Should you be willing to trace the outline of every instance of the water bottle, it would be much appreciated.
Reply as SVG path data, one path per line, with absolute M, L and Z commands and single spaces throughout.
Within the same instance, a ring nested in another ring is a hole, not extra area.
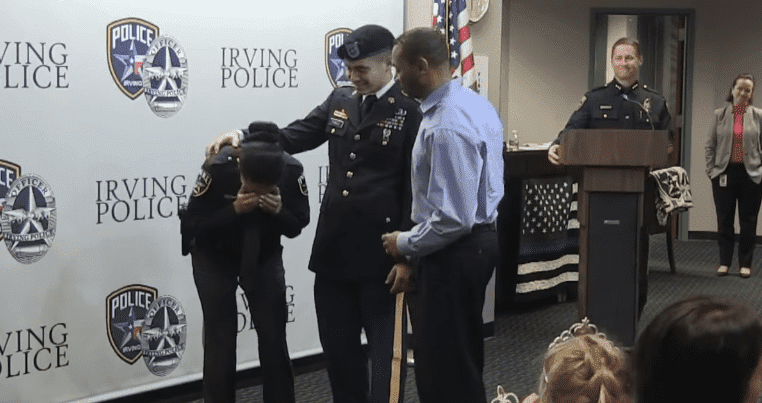
M 508 150 L 511 151 L 518 151 L 519 149 L 519 142 L 517 130 L 513 129 L 515 130 L 512 130 L 511 135 L 508 141 Z

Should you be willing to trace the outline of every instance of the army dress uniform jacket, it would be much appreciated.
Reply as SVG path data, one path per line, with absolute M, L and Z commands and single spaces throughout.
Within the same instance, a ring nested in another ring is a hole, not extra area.
M 393 266 L 381 243 L 381 235 L 390 231 L 410 229 L 413 225 L 410 216 L 412 199 L 410 169 L 412 149 L 421 119 L 418 102 L 402 94 L 400 85 L 397 81 L 377 100 L 364 120 L 360 122 L 360 102 L 362 98 L 352 87 L 342 87 L 334 90 L 323 103 L 315 108 L 305 118 L 293 122 L 281 130 L 280 141 L 282 147 L 289 153 L 297 153 L 313 149 L 328 141 L 329 155 L 329 177 L 322 201 L 309 267 L 314 272 L 338 280 L 384 280 Z
M 183 255 L 202 249 L 218 257 L 224 264 L 237 267 L 241 264 L 241 256 L 252 246 L 243 244 L 245 225 L 256 225 L 260 227 L 261 235 L 257 259 L 262 263 L 275 254 L 281 254 L 280 234 L 291 238 L 296 237 L 309 222 L 309 205 L 302 164 L 292 156 L 284 152 L 285 164 L 283 175 L 278 185 L 281 193 L 282 203 L 281 211 L 275 215 L 256 210 L 239 215 L 235 212 L 233 204 L 241 185 L 236 152 L 232 147 L 224 147 L 220 152 L 205 162 L 200 173 L 186 210 L 181 217 L 181 228 L 183 248 Z
M 614 79 L 608 85 L 596 88 L 586 93 L 582 100 L 580 107 L 572 115 L 567 124 L 553 144 L 560 144 L 565 132 L 572 129 L 619 129 L 652 130 L 652 123 L 654 130 L 670 130 L 670 141 L 672 137 L 671 126 L 671 117 L 664 98 L 654 91 L 643 86 L 636 82 L 631 88 L 625 89 Z

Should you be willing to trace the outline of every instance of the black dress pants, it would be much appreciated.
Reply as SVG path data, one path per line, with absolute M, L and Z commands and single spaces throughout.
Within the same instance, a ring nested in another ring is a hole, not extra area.
M 396 296 L 390 293 L 390 286 L 385 284 L 383 280 L 369 281 L 343 281 L 330 278 L 317 274 L 315 279 L 314 294 L 320 340 L 327 363 L 327 367 L 334 403 L 388 403 L 391 379 L 391 372 L 393 353 L 394 328 Z M 369 375 L 368 357 L 361 343 L 361 329 L 365 330 L 370 354 L 371 366 Z
M 410 304 L 414 343 L 415 372 L 418 395 L 422 403 L 460 402 L 483 403 L 487 402 L 483 378 L 484 356 L 484 341 L 482 311 L 484 306 L 486 287 L 498 262 L 498 241 L 494 226 L 483 225 L 475 227 L 471 234 L 465 236 L 441 250 L 420 259 L 417 270 L 416 287 L 410 294 Z
M 203 251 L 193 251 L 192 257 L 194 279 L 202 306 L 204 322 L 204 366 L 203 370 L 204 398 L 206 403 L 235 402 L 236 347 L 238 314 L 236 300 L 239 266 L 224 262 L 218 255 Z M 286 403 L 295 401 L 294 378 L 286 340 L 287 307 L 286 303 L 284 270 L 280 254 L 276 254 L 259 264 L 251 276 L 250 285 L 242 286 L 248 302 L 252 321 L 257 331 L 259 356 L 263 382 L 263 399 L 269 403 Z
M 727 181 L 726 186 L 720 186 L 720 178 L 723 174 L 711 180 L 718 225 L 718 240 L 720 256 L 720 265 L 730 266 L 733 257 L 735 228 L 734 226 L 736 203 L 738 207 L 740 232 L 739 243 L 739 267 L 751 267 L 754 248 L 758 215 L 762 198 L 762 188 L 750 179 L 743 163 L 730 163 L 723 173 L 727 175 Z

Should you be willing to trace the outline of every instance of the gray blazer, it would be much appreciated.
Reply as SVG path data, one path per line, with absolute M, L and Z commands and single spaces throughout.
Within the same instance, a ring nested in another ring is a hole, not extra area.
M 706 172 L 711 180 L 723 173 L 729 164 L 732 148 L 734 116 L 731 103 L 725 107 L 715 110 L 715 122 L 707 137 L 705 149 L 706 163 Z M 762 181 L 762 164 L 761 159 L 762 149 L 760 145 L 760 137 L 762 121 L 762 109 L 749 105 L 744 116 L 743 127 L 744 164 L 751 180 L 758 184 Z

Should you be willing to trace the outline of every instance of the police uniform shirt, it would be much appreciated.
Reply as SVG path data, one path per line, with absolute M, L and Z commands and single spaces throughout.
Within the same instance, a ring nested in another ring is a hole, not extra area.
M 563 134 L 570 129 L 603 129 L 670 130 L 671 117 L 664 98 L 654 91 L 636 82 L 629 88 L 625 88 L 614 79 L 608 85 L 596 88 L 586 93 L 577 109 L 570 118 L 566 126 L 559 135 L 553 144 L 560 144 Z
M 227 257 L 234 263 L 240 257 L 242 228 L 233 204 L 241 185 L 236 151 L 231 147 L 223 147 L 218 153 L 205 161 L 198 176 L 186 209 L 181 218 L 181 228 L 183 239 L 183 254 L 188 254 L 193 248 L 202 248 Z
M 321 205 L 321 211 L 309 265 L 310 270 L 337 279 L 351 280 L 368 279 L 384 279 L 393 265 L 378 241 L 383 233 L 412 227 L 410 216 L 411 193 L 410 188 L 410 164 L 412 148 L 421 118 L 417 102 L 403 95 L 399 83 L 395 82 L 386 92 L 380 95 L 367 116 L 360 120 L 360 104 L 363 98 L 351 87 L 336 88 L 322 104 L 311 111 L 305 118 L 293 122 L 281 130 L 280 141 L 282 147 L 289 153 L 298 153 L 316 148 L 327 141 L 329 150 L 329 174 Z
M 282 207 L 280 212 L 274 215 L 257 210 L 240 215 L 236 213 L 233 204 L 241 185 L 236 151 L 231 147 L 224 147 L 220 152 L 205 162 L 199 175 L 188 205 L 187 211 L 183 214 L 181 228 L 183 235 L 183 253 L 186 254 L 194 248 L 203 248 L 222 256 L 231 263 L 240 262 L 244 225 L 262 225 L 262 231 L 260 261 L 281 250 L 280 234 L 292 238 L 300 234 L 302 229 L 309 223 L 309 206 L 307 186 L 303 173 L 303 166 L 298 160 L 284 152 L 285 165 L 283 175 L 278 185 L 281 193 Z

